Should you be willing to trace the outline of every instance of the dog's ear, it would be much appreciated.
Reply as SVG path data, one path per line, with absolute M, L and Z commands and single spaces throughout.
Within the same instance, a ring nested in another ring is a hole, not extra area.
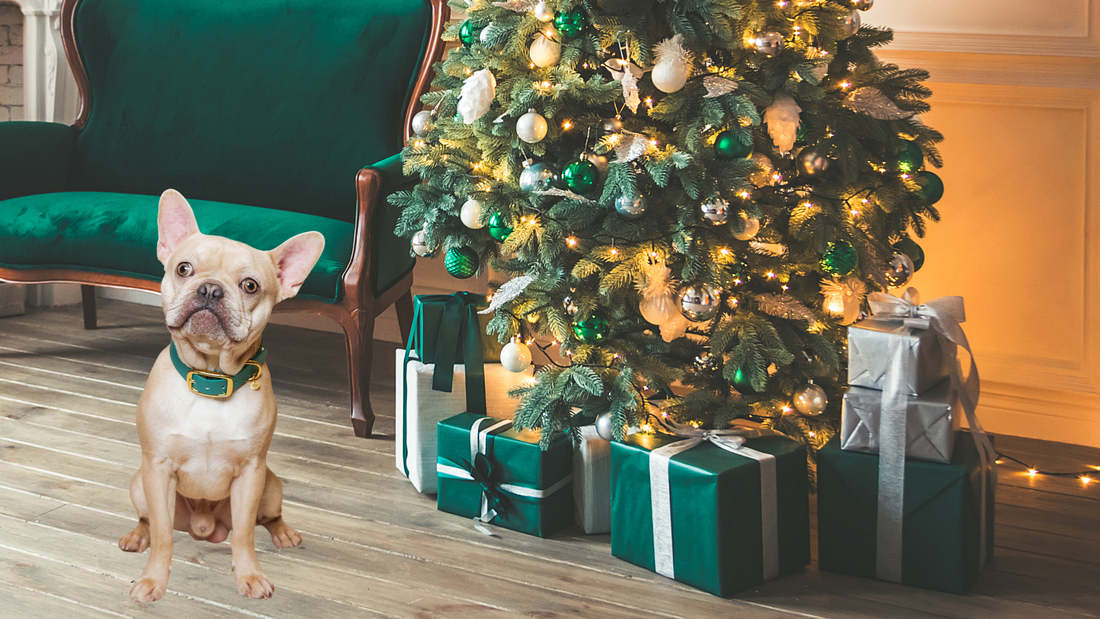
M 169 189 L 162 194 L 159 204 L 157 257 L 163 264 L 167 264 L 168 259 L 178 246 L 186 239 L 199 231 L 192 209 L 184 197 L 177 190 Z
M 276 269 L 280 289 L 278 301 L 290 298 L 296 295 L 322 253 L 325 243 L 324 236 L 318 232 L 304 232 L 293 237 L 269 252 Z

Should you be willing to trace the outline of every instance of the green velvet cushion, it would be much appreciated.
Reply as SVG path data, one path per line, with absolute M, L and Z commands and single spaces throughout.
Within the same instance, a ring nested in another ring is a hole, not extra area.
M 165 188 L 174 187 L 190 199 L 211 200 L 319 215 L 352 223 L 356 215 L 355 177 L 359 169 L 400 151 L 403 145 L 402 122 L 431 28 L 431 8 L 426 0 L 81 0 L 75 16 L 76 41 L 91 84 L 90 116 L 77 141 L 72 190 L 159 195 Z
M 158 197 L 115 193 L 72 192 L 34 195 L 0 201 L 0 267 L 19 269 L 59 268 L 122 275 L 157 281 L 163 278 L 164 268 L 156 258 Z M 325 250 L 297 297 L 330 302 L 337 300 L 340 292 L 340 278 L 350 259 L 353 239 L 353 224 L 327 218 L 226 203 L 190 200 L 201 232 L 241 241 L 262 250 L 269 250 L 302 231 L 317 230 L 326 237 Z
M 68 188 L 71 163 L 77 133 L 73 127 L 57 123 L 35 122 L 0 122 L 0 200 L 9 198 L 38 193 L 63 191 Z

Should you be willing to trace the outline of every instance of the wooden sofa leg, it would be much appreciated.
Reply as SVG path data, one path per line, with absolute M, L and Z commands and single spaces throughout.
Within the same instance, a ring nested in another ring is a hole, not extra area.
M 398 317 L 400 333 L 402 338 L 401 343 L 403 345 L 407 344 L 412 327 L 414 312 L 412 294 L 410 289 L 397 299 L 395 303 L 395 309 Z
M 350 317 L 343 325 L 345 333 L 349 367 L 349 381 L 352 409 L 352 423 L 355 435 L 361 438 L 371 438 L 375 417 L 371 407 L 369 395 L 373 346 L 374 324 L 374 316 L 369 310 L 359 311 L 357 316 Z
M 95 287 L 91 285 L 81 285 L 81 293 L 84 323 L 85 330 L 95 330 L 97 327 L 97 316 Z

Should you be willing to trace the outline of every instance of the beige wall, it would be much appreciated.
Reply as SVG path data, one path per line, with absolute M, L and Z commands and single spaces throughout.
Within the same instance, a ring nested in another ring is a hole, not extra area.
M 24 68 L 23 35 L 23 15 L 18 5 L 0 2 L 0 121 L 22 120 L 24 116 L 23 72 Z
M 1097 167 L 1100 154 L 1100 41 L 1095 33 L 1100 0 L 968 0 L 880 0 L 863 17 L 863 23 L 888 25 L 896 30 L 896 43 L 879 54 L 883 60 L 931 71 L 933 111 L 921 118 L 945 134 L 943 179 L 947 189 L 939 207 L 943 219 L 921 243 L 929 259 L 914 281 L 925 299 L 953 294 L 966 296 L 967 330 L 980 370 L 983 388 L 979 413 L 986 428 L 994 432 L 1100 446 L 1100 171 Z

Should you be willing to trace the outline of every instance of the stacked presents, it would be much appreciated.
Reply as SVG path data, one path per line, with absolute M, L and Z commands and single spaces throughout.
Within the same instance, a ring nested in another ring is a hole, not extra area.
M 995 468 L 993 448 L 973 413 L 977 398 L 977 373 L 972 360 L 967 378 L 963 380 L 957 347 L 970 351 L 959 324 L 963 318 L 961 297 L 946 297 L 918 306 L 912 288 L 904 299 L 877 293 L 870 296 L 874 316 L 849 328 L 849 390 L 844 397 L 840 435 L 818 452 L 819 569 L 964 594 L 992 553 Z M 959 431 L 962 415 L 968 418 L 969 431 Z

